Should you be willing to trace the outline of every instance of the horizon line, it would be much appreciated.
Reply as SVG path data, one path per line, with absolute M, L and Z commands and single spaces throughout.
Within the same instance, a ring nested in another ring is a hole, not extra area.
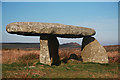
M 2 43 L 0 42 L 0 44 L 38 44 L 38 43 L 34 43 L 34 42 L 2 42 Z M 110 45 L 120 45 L 120 44 L 104 44 L 103 46 L 110 46 Z M 76 42 L 69 42 L 69 43 L 76 43 L 79 44 L 79 43 Z M 68 43 L 62 43 L 60 44 L 61 46 L 62 44 L 68 44 Z M 39 43 L 39 44 L 41 44 Z M 81 45 L 81 44 L 80 44 Z

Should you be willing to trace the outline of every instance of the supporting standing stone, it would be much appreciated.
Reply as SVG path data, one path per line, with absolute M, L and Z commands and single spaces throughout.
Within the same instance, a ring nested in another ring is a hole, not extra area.
M 60 59 L 58 53 L 59 43 L 56 37 L 52 36 L 44 36 L 46 35 L 40 37 L 40 63 L 51 65 L 54 64 L 55 65 L 59 65 L 60 63 Z
M 89 62 L 102 63 L 108 63 L 108 56 L 106 52 L 106 51 L 103 46 L 101 46 L 97 40 L 95 38 L 91 37 L 84 37 L 83 39 L 82 46 L 82 50 L 81 55 L 84 63 L 85 62 Z

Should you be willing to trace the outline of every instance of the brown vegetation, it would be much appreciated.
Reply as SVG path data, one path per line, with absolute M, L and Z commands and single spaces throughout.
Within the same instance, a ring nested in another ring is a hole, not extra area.
M 22 57 L 24 56 L 24 58 L 27 54 L 28 56 L 32 54 L 37 56 L 34 57 L 38 58 L 40 51 L 38 50 L 25 50 L 15 49 L 12 49 L 8 50 L 2 50 L 2 63 L 12 63 L 17 61 L 21 58 L 19 57 Z
M 21 49 L 6 49 L 8 50 L 4 49 L 2 51 L 2 62 L 5 63 L 11 63 L 15 62 L 21 58 L 18 57 L 23 57 L 23 55 L 25 59 L 25 56 L 30 56 L 28 57 L 34 56 L 31 58 L 34 58 L 39 59 L 39 55 L 40 51 L 39 50 L 35 50 L 31 49 L 32 50 L 28 49 L 30 50 L 26 49 L 27 50 L 23 49 L 25 50 Z M 72 48 L 66 47 L 68 48 L 64 47 L 66 48 L 59 48 L 59 52 L 60 58 L 61 60 L 65 60 L 66 59 L 67 60 L 71 58 L 72 60 L 72 58 L 75 59 L 80 59 L 81 57 L 81 48 Z M 109 62 L 111 63 L 116 62 L 120 62 L 119 60 L 120 56 L 118 51 L 119 49 L 119 47 L 117 46 L 105 46 L 105 48 L 109 57 Z
M 119 54 L 120 49 L 120 45 L 110 45 L 108 46 L 104 46 L 107 52 L 109 59 L 109 63 L 113 63 L 116 62 L 120 63 L 120 58 L 119 60 L 120 56 L 120 52 Z
M 88 64 L 81 62 L 81 48 L 77 47 L 68 47 L 68 44 L 67 47 L 61 48 L 60 46 L 59 51 L 60 58 L 62 62 L 60 66 L 51 66 L 43 65 L 39 63 L 39 57 L 40 51 L 41 50 L 32 48 L 16 49 L 3 49 L 2 52 L 2 63 L 3 61 L 2 70 L 2 77 L 5 78 L 51 78 L 49 77 L 54 78 L 117 78 L 118 76 L 118 64 L 115 62 L 120 62 L 119 59 L 120 56 L 119 55 L 118 51 L 119 47 L 111 47 L 107 46 L 105 47 L 107 51 L 109 58 L 109 64 L 94 64 L 88 63 Z M 65 64 L 66 63 L 68 64 Z

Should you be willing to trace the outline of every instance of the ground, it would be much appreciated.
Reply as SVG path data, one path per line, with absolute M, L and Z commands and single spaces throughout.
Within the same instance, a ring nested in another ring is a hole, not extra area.
M 79 61 L 73 60 L 69 60 L 67 64 L 63 63 L 59 66 L 52 66 L 44 65 L 40 64 L 38 60 L 35 60 L 31 62 L 30 61 L 28 62 L 23 63 L 23 62 L 8 64 L 3 64 L 3 70 L 2 77 L 5 78 L 117 78 L 118 76 L 118 65 L 117 63 L 103 64 L 86 63 L 81 62 Z
M 81 53 L 80 50 L 79 46 L 77 49 L 76 47 L 72 48 L 65 48 L 67 47 L 61 48 L 59 49 L 59 53 L 61 61 L 61 65 L 57 66 L 53 65 L 53 66 L 44 65 L 39 62 L 39 50 L 33 49 L 3 49 L 2 52 L 2 62 L 3 60 L 2 67 L 2 77 L 5 78 L 118 78 L 118 66 L 120 66 L 119 59 L 118 46 L 105 46 L 105 48 L 109 57 L 109 63 L 107 64 L 89 63 L 83 63 L 80 58 L 81 58 L 80 53 Z M 72 57 L 70 56 L 73 55 Z

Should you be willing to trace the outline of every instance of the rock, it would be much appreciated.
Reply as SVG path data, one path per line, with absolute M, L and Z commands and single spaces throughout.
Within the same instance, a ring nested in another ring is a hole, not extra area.
M 82 37 L 95 35 L 95 33 L 96 33 L 94 29 L 82 27 L 77 26 L 67 25 L 55 23 L 48 23 L 32 22 L 17 22 L 9 24 L 8 24 L 6 28 L 7 32 L 14 34 L 18 34 L 22 35 L 33 36 L 50 35 L 53 35 L 58 37 L 71 38 L 80 38 Z
M 40 39 L 40 63 L 51 65 L 53 64 L 54 65 L 59 65 L 60 63 L 60 59 L 58 53 L 59 44 L 57 38 L 52 36 L 41 36 Z
M 88 38 L 88 36 L 96 35 L 94 34 L 96 33 L 94 29 L 82 27 L 76 26 L 68 25 L 53 23 L 48 23 L 32 22 L 16 22 L 14 23 L 8 24 L 6 28 L 6 30 L 8 33 L 21 35 L 30 36 L 40 36 L 40 63 L 51 65 L 53 64 L 58 65 L 60 64 L 60 59 L 58 53 L 59 43 L 56 37 L 71 38 L 78 38 L 85 37 L 84 39 L 83 48 L 85 43 L 86 44 L 86 42 L 87 44 L 86 37 L 90 42 L 91 38 L 92 37 Z M 89 59 L 86 59 L 89 57 L 85 57 L 90 55 L 90 59 L 90 60 L 94 61 L 92 62 L 104 62 L 105 64 L 105 60 L 107 62 L 106 54 L 105 56 L 101 56 L 103 55 L 101 54 L 105 54 L 105 49 L 99 44 L 95 42 L 92 42 L 88 44 L 88 48 L 87 45 L 85 45 L 85 47 L 82 52 L 83 53 L 83 57 L 84 61 L 85 61 L 89 60 Z M 100 56 L 99 58 L 95 57 L 95 55 Z M 96 60 L 91 59 L 93 57 Z M 90 50 L 90 53 L 87 52 L 89 52 Z M 97 52 L 96 54 L 94 53 Z M 97 48 L 96 46 L 97 44 Z M 102 52 L 103 50 L 103 53 Z M 87 53 L 87 56 L 86 54 Z
M 91 37 L 84 37 L 83 39 L 82 46 L 82 50 L 81 55 L 84 63 L 85 62 L 89 62 L 102 63 L 108 63 L 108 56 L 106 52 L 106 51 L 103 46 L 101 46 L 97 40 L 95 38 Z

